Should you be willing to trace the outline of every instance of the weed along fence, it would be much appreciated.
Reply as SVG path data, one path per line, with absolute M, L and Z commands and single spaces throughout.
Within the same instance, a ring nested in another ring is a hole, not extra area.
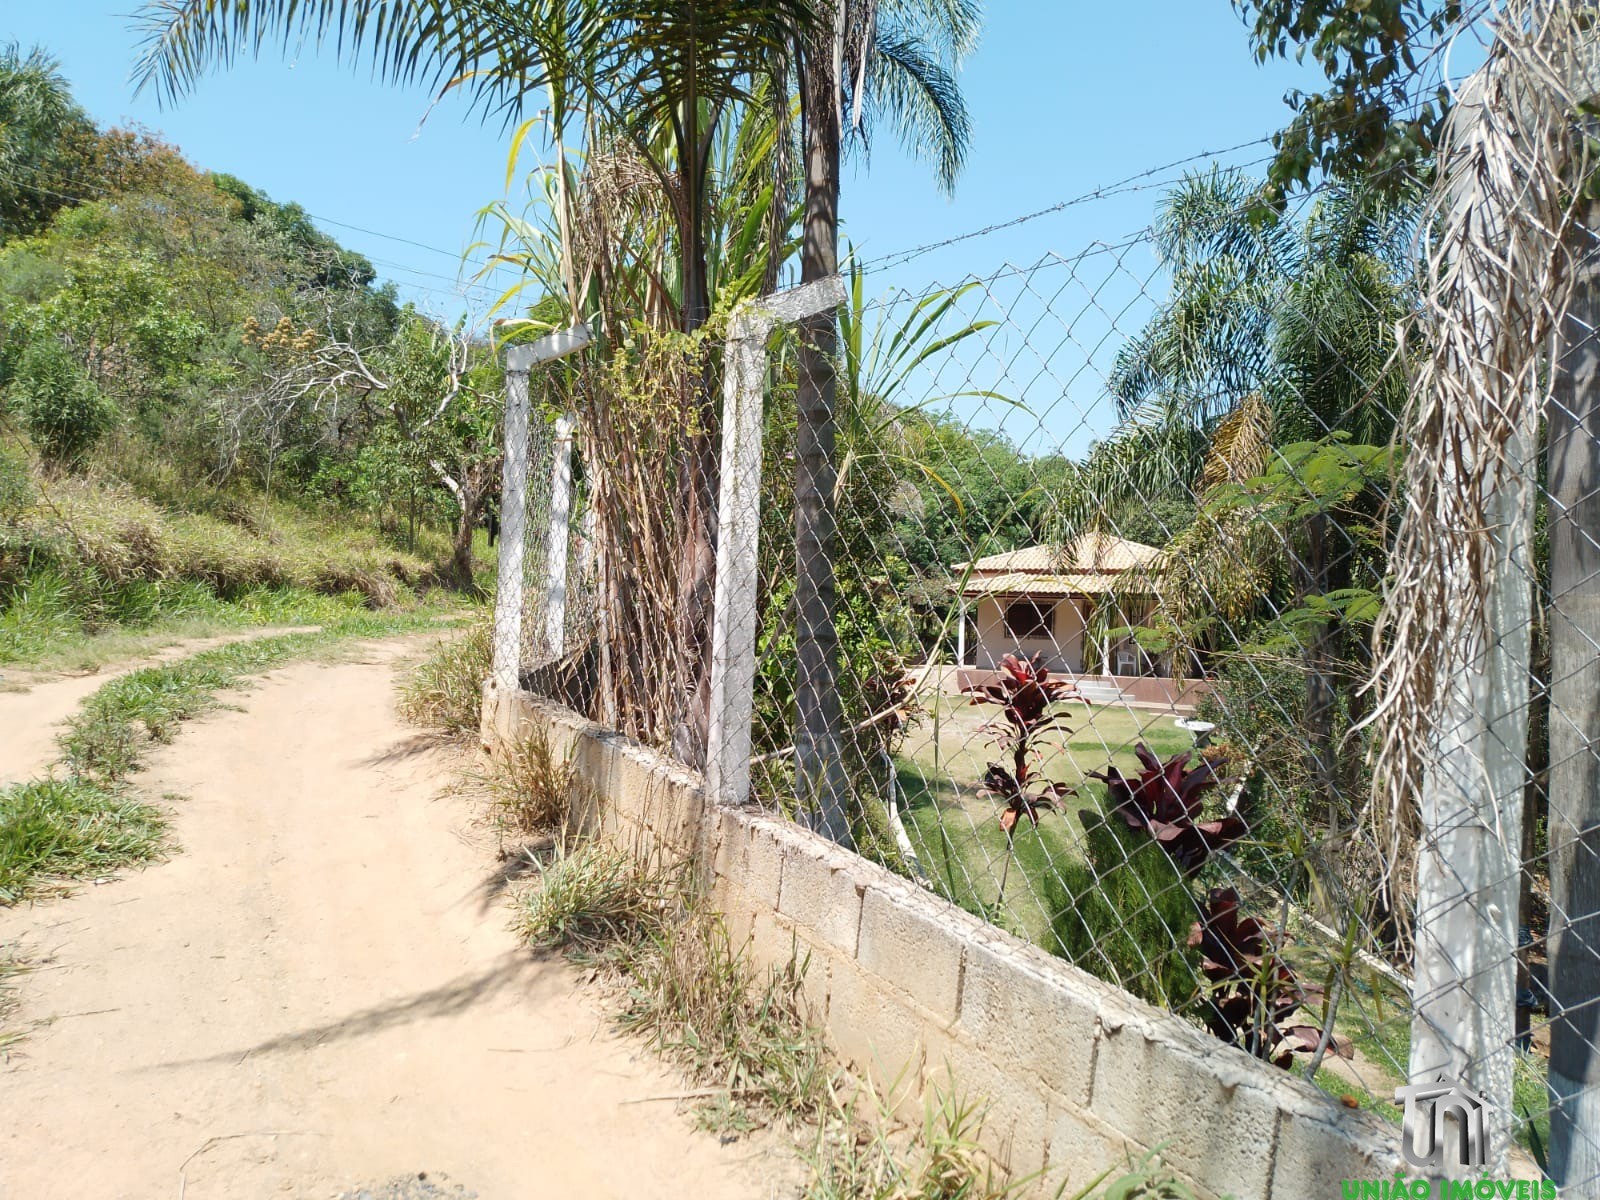
M 1352 1112 L 1318 1090 L 1240 1054 L 1224 1053 L 1199 1029 L 1004 933 L 876 864 L 782 818 L 709 801 L 702 779 L 665 756 L 526 692 L 507 692 L 491 684 L 486 690 L 485 737 L 493 746 L 541 732 L 577 766 L 575 823 L 645 857 L 696 862 L 710 885 L 711 900 L 758 966 L 782 968 L 798 954 L 808 963 L 804 988 L 811 1012 L 839 1052 L 907 1110 L 942 1088 L 988 1102 L 985 1141 L 1016 1175 L 1042 1171 L 1041 1189 L 1072 1194 L 1109 1168 L 1161 1144 L 1167 1162 L 1209 1194 L 1244 1196 L 1337 1196 L 1342 1179 L 1392 1177 L 1398 1164 L 1393 1131 L 1374 1115 Z
M 509 350 L 505 530 L 485 738 L 497 744 L 544 729 L 574 758 L 580 824 L 624 845 L 697 863 L 730 926 L 765 964 L 808 953 L 807 996 L 841 1055 L 912 1098 L 947 1081 L 989 1104 L 988 1137 L 1013 1171 L 1080 1188 L 1105 1168 L 1153 1147 L 1207 1195 L 1337 1196 L 1344 1182 L 1410 1175 L 1558 1181 L 1569 1195 L 1600 1195 L 1600 491 L 1593 329 L 1600 318 L 1594 211 L 1569 182 L 1588 151 L 1573 116 L 1587 100 L 1587 45 L 1552 5 L 1498 26 L 1501 50 L 1471 82 L 1431 183 L 1329 184 L 1263 221 L 1249 169 L 1215 164 L 1140 177 L 1157 217 L 1139 234 L 932 286 L 939 246 L 852 265 L 845 275 L 747 301 L 707 338 L 602 328 Z

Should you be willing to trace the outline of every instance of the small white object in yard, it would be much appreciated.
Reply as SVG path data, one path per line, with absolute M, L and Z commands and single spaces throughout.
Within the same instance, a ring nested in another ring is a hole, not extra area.
M 1174 718 L 1174 725 L 1192 734 L 1194 738 L 1196 748 L 1202 748 L 1208 744 L 1211 735 L 1216 729 L 1216 724 L 1191 718 Z

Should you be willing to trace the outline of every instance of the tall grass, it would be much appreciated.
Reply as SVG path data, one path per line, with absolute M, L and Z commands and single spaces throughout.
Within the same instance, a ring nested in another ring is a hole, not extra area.
M 845 1106 L 839 1120 L 820 1126 L 808 1156 L 812 1174 L 803 1200 L 1005 1200 L 1022 1194 L 1037 1181 L 1033 1176 L 1009 1181 L 979 1143 L 986 1117 L 984 1106 L 964 1097 L 937 1091 L 925 1102 L 921 1126 L 906 1131 L 887 1106 L 868 1088 Z
M 438 577 L 427 562 L 393 548 L 349 513 L 192 488 L 174 492 L 175 504 L 159 505 L 121 484 L 89 479 L 57 480 L 0 515 L 0 663 L 54 664 L 108 631 L 164 629 L 186 636 L 228 627 L 280 623 L 309 624 L 338 620 L 359 609 L 382 610 L 410 606 Z
M 552 862 L 541 870 L 539 883 L 519 897 L 518 928 L 533 945 L 564 950 L 586 962 L 601 961 L 616 969 L 625 978 L 627 1000 L 618 1020 L 709 1092 L 698 1108 L 702 1124 L 721 1130 L 746 1128 L 773 1120 L 794 1124 L 818 1119 L 827 1109 L 832 1071 L 820 1033 L 806 1020 L 800 1000 L 805 963 L 792 961 L 784 970 L 756 973 L 742 947 L 734 945 L 720 917 L 691 900 L 679 873 L 642 868 L 630 853 L 600 841 L 583 841 L 575 847 L 559 846 Z
M 570 815 L 575 790 L 579 787 L 576 769 L 570 756 L 558 756 L 546 731 L 536 728 L 528 737 L 507 745 L 487 778 L 493 821 L 500 834 L 528 835 L 555 831 L 566 823 Z
M 483 683 L 489 675 L 492 655 L 492 622 L 489 613 L 479 615 L 464 631 L 443 641 L 424 659 L 408 672 L 401 685 L 399 706 L 402 714 L 409 721 L 453 737 L 475 737 L 479 731 Z
M 801 991 L 809 960 L 797 955 L 778 968 L 756 970 L 744 945 L 733 942 L 720 915 L 697 900 L 678 873 L 645 870 L 630 854 L 601 842 L 561 849 L 518 903 L 519 929 L 536 945 L 564 949 L 585 962 L 609 963 L 624 979 L 619 1025 L 643 1037 L 660 1056 L 680 1067 L 694 1085 L 698 1123 L 719 1132 L 738 1132 L 773 1123 L 813 1129 L 807 1200 L 1004 1200 L 1021 1192 L 1033 1179 L 1009 1181 L 978 1143 L 984 1120 L 982 1105 L 938 1095 L 928 1105 L 922 1127 L 906 1131 L 864 1086 L 857 1088 L 831 1060 L 823 1033 L 807 1018 Z
M 833 1068 L 822 1037 L 806 1018 L 801 990 L 808 962 L 793 958 L 781 968 L 756 971 L 743 946 L 734 944 L 720 915 L 693 904 L 627 955 L 628 1000 L 619 1020 L 624 1028 L 641 1035 L 660 1056 L 680 1066 L 692 1081 L 716 1089 L 699 1111 L 702 1124 L 719 1130 L 747 1128 L 774 1118 L 792 1126 L 815 1121 L 827 1112 Z
M 639 868 L 630 854 L 600 841 L 586 841 L 574 847 L 564 840 L 558 840 L 549 863 L 540 863 L 539 884 L 519 897 L 515 925 L 523 937 L 535 948 L 564 951 L 578 956 L 597 955 L 614 948 L 640 945 L 665 928 L 676 891 L 669 875 Z

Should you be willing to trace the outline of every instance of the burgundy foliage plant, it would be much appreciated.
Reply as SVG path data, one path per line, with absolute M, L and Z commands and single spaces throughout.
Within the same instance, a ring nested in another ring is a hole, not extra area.
M 1054 807 L 1054 800 L 1070 791 L 1065 784 L 1036 779 L 1042 756 L 1040 740 L 1047 732 L 1070 733 L 1064 714 L 1050 712 L 1051 704 L 1079 696 L 1069 680 L 1052 678 L 1041 653 L 1030 658 L 1009 654 L 1003 658 L 998 681 L 966 689 L 973 697 L 973 704 L 997 704 L 1003 711 L 983 727 L 1011 757 L 1011 766 L 989 762 L 981 791 L 1001 801 L 1000 824 L 1008 836 L 1024 816 L 1036 827 L 1041 810 Z
M 1113 765 L 1103 773 L 1089 772 L 1089 776 L 1107 783 L 1111 811 L 1129 827 L 1150 834 L 1183 872 L 1192 874 L 1205 864 L 1210 855 L 1247 835 L 1248 824 L 1235 813 L 1212 820 L 1200 820 L 1206 792 L 1218 784 L 1217 766 L 1207 759 L 1190 768 L 1190 753 L 1179 754 L 1163 763 L 1141 742 L 1135 751 L 1144 769 L 1131 779 Z
M 1295 1013 L 1319 997 L 1317 989 L 1302 987 L 1281 954 L 1280 940 L 1257 919 L 1241 915 L 1239 894 L 1230 888 L 1212 888 L 1187 940 L 1190 947 L 1199 947 L 1202 971 L 1208 982 L 1204 1019 L 1217 1038 L 1284 1069 L 1291 1066 L 1296 1051 L 1316 1051 L 1322 1035 L 1314 1025 L 1288 1023 Z M 1336 1053 L 1349 1054 L 1348 1044 L 1334 1039 L 1329 1045 Z

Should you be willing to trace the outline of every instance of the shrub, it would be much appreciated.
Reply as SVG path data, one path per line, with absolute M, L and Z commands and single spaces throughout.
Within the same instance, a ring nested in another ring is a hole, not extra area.
M 1174 1009 L 1184 1007 L 1199 990 L 1198 955 L 1186 942 L 1198 910 L 1184 875 L 1156 841 L 1093 809 L 1079 813 L 1085 830 L 1086 862 L 1063 858 L 1055 871 L 1042 876 L 1059 953 L 1076 965 L 1155 1004 Z
M 441 642 L 431 654 L 411 670 L 402 683 L 399 705 L 402 715 L 411 722 L 453 736 L 476 736 L 480 725 L 482 690 L 492 664 L 492 620 L 486 613 L 456 636 Z
M 1302 987 L 1282 954 L 1281 938 L 1258 919 L 1242 915 L 1239 895 L 1231 888 L 1213 888 L 1189 936 L 1189 944 L 1199 947 L 1208 989 L 1200 1009 L 1207 1026 L 1220 1040 L 1285 1069 L 1292 1066 L 1295 1051 L 1313 1052 L 1319 1044 L 1321 1031 L 1313 1025 L 1288 1023 L 1316 994 Z
M 41 338 L 31 342 L 20 357 L 9 389 L 40 456 L 54 469 L 78 470 L 89 452 L 115 423 L 117 411 L 67 349 L 53 338 Z
M 904 870 L 887 815 L 887 782 L 892 771 L 885 763 L 897 751 L 915 713 L 907 671 L 908 653 L 914 646 L 906 607 L 894 594 L 872 594 L 842 583 L 836 621 L 840 670 L 837 677 L 843 741 L 843 767 L 849 779 L 851 833 L 858 852 L 894 870 Z M 796 732 L 794 581 L 783 576 L 763 602 L 758 638 L 752 738 L 758 761 L 754 766 L 754 791 L 766 800 L 792 813 L 795 795 L 794 760 L 787 754 Z

